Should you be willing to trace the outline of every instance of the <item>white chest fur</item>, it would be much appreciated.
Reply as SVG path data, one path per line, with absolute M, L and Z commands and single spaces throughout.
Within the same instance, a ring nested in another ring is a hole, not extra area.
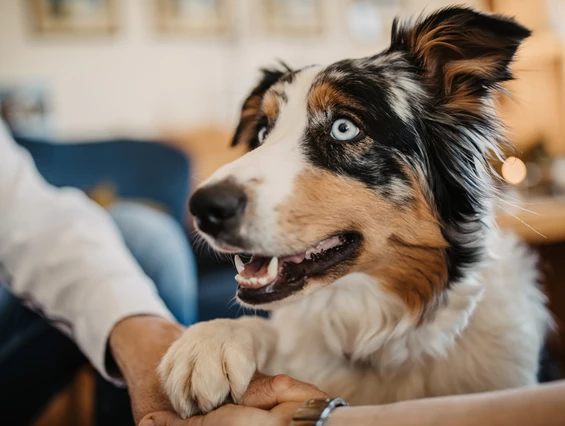
M 399 300 L 381 289 L 378 280 L 363 274 L 350 274 L 324 289 L 297 303 L 285 307 L 274 313 L 272 321 L 279 335 L 276 354 L 265 368 L 269 373 L 286 373 L 298 379 L 314 383 L 332 395 L 344 397 L 354 404 L 375 404 L 415 398 L 492 390 L 530 384 L 536 381 L 539 352 L 549 323 L 549 315 L 545 307 L 545 298 L 537 286 L 535 258 L 511 236 L 499 239 L 493 248 L 496 260 L 479 274 L 452 286 L 433 318 L 419 325 L 411 318 Z

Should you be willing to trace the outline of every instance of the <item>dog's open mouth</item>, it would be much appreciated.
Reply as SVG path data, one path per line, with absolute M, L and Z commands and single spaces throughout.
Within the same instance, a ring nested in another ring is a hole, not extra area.
M 352 257 L 359 246 L 361 239 L 359 234 L 352 232 L 348 232 L 325 239 L 304 252 L 289 256 L 281 257 L 268 257 L 257 255 L 253 255 L 248 263 L 244 263 L 239 256 L 235 255 L 235 262 L 238 273 L 235 278 L 239 285 L 237 292 L 238 297 L 242 302 L 253 305 L 268 303 L 283 299 L 303 288 L 308 278 L 321 276 L 327 273 L 333 268 Z

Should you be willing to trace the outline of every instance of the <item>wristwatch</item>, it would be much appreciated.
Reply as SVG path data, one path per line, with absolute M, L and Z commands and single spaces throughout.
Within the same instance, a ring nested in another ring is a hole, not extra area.
M 293 416 L 290 426 L 323 426 L 333 410 L 338 407 L 346 407 L 350 405 L 339 397 L 334 399 L 311 399 L 307 401 L 297 410 Z

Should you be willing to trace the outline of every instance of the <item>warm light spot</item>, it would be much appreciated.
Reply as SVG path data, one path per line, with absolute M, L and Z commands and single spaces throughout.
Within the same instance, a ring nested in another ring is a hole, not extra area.
M 508 157 L 502 166 L 502 176 L 507 182 L 511 184 L 516 185 L 524 181 L 525 177 L 526 179 L 527 170 L 526 166 L 523 161 L 518 158 L 514 157 Z

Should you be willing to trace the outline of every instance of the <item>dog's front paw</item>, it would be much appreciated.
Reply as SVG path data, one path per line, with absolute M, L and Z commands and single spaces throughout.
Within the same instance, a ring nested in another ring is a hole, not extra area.
M 176 411 L 184 418 L 197 413 L 206 413 L 225 403 L 230 395 L 234 403 L 239 403 L 256 369 L 256 361 L 252 334 L 243 326 L 232 320 L 216 320 L 196 324 L 188 328 L 180 339 L 171 346 L 159 365 L 158 371 L 165 391 Z

